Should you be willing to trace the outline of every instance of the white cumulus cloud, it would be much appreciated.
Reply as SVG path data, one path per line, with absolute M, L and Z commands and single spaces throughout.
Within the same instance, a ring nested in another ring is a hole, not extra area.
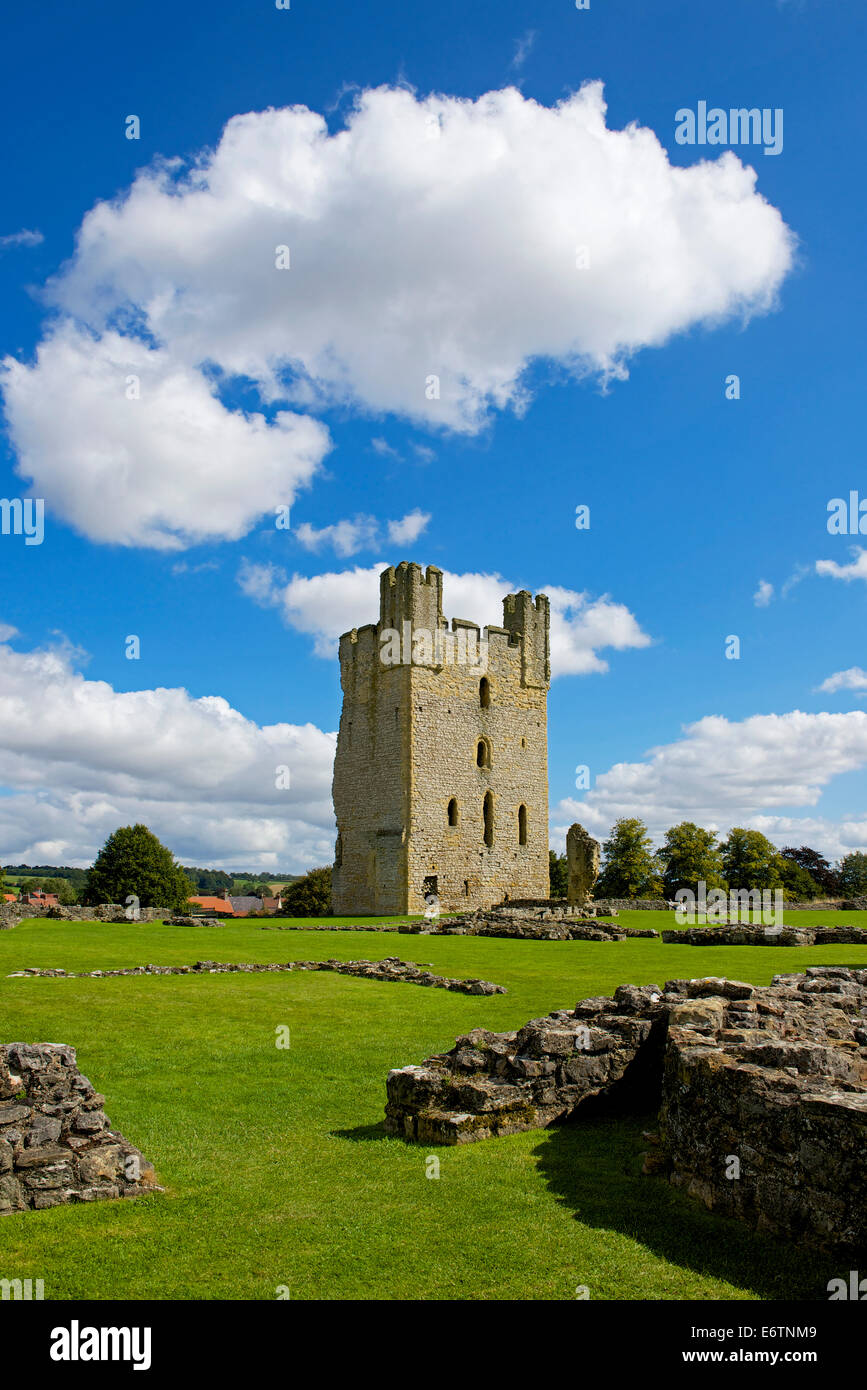
M 840 690 L 867 691 L 867 671 L 855 666 L 843 671 L 837 672 L 825 679 L 818 688 L 819 692 L 834 693 Z
M 570 822 L 577 819 L 594 833 L 606 835 L 616 818 L 637 816 L 645 820 L 653 837 L 659 841 L 667 828 L 685 819 L 725 832 L 734 824 L 759 829 L 781 845 L 797 834 L 807 835 L 806 821 L 774 808 L 813 807 L 834 777 L 867 766 L 867 712 L 858 710 L 835 714 L 794 711 L 783 714 L 755 715 L 736 723 L 720 716 L 708 716 L 685 728 L 682 739 L 650 750 L 643 761 L 617 764 L 598 776 L 582 800 L 567 798 L 551 811 L 558 843 Z M 822 817 L 814 817 L 815 834 L 836 853 L 867 846 L 864 816 L 837 825 Z
M 20 653 L 0 644 L 0 784 L 14 793 L 0 797 L 0 841 L 5 862 L 87 862 L 116 827 L 142 819 L 184 862 L 297 869 L 332 859 L 333 827 L 330 787 L 336 736 L 310 724 L 258 726 L 217 696 L 196 699 L 177 687 L 119 693 L 104 681 L 89 680 L 76 671 L 67 647 Z M 277 768 L 289 768 L 289 788 L 277 787 Z M 39 689 L 38 719 L 34 713 L 33 690 Z
M 820 560 L 816 562 L 815 568 L 817 574 L 823 577 L 829 577 L 847 582 L 855 580 L 867 580 L 867 549 L 856 546 L 851 548 L 853 558 L 849 564 L 840 564 L 831 560 Z
M 344 128 L 330 135 L 324 117 L 301 106 L 237 115 L 187 169 L 179 159 L 162 160 L 139 172 L 126 194 L 94 206 L 82 222 L 73 257 L 50 284 L 48 297 L 58 317 L 32 364 L 6 359 L 3 386 L 9 430 L 24 474 L 33 479 L 54 509 L 95 540 L 166 547 L 219 536 L 236 537 L 310 478 L 328 443 L 323 427 L 285 412 L 273 420 L 224 408 L 212 383 L 243 379 L 265 407 L 306 411 L 337 402 L 376 414 L 395 412 L 429 426 L 476 432 L 496 410 L 526 406 L 525 370 L 542 359 L 606 379 L 624 375 L 631 355 L 693 327 L 769 311 L 793 260 L 793 238 L 778 212 L 756 190 L 756 174 L 730 151 L 687 167 L 673 167 L 656 135 L 647 128 L 608 129 L 602 83 L 592 82 L 551 108 L 508 88 L 472 100 L 384 87 L 360 93 Z M 142 369 L 142 400 L 124 399 L 123 377 Z M 277 269 L 278 247 L 289 247 L 289 269 Z M 589 248 L 589 266 L 575 264 L 578 245 Z

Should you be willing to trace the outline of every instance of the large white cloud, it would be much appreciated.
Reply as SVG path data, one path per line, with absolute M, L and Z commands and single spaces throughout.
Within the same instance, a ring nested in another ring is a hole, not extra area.
M 279 483 L 293 488 L 325 446 L 320 435 L 301 436 L 294 416 L 273 427 L 223 410 L 209 389 L 213 370 L 253 382 L 263 402 L 309 408 L 337 400 L 374 412 L 396 412 L 431 425 L 473 432 L 497 409 L 525 404 L 524 370 L 543 358 L 604 376 L 623 375 L 630 354 L 696 325 L 768 310 L 793 260 L 793 239 L 779 213 L 756 192 L 756 173 L 730 153 L 686 167 L 673 167 L 655 133 L 642 127 L 608 130 L 601 84 L 595 81 L 551 109 L 511 88 L 469 100 L 381 87 L 361 94 L 345 128 L 330 136 L 324 118 L 302 106 L 244 114 L 229 121 L 215 150 L 204 152 L 187 173 L 177 159 L 141 171 L 126 196 L 96 205 L 83 220 L 73 258 L 49 287 L 53 306 L 77 326 L 60 325 L 33 366 L 7 360 L 6 401 L 11 433 L 25 472 L 54 505 L 94 538 L 153 545 L 217 534 L 236 536 Z M 151 364 L 150 426 L 125 403 L 117 376 L 142 356 Z M 213 506 L 204 497 L 202 463 L 216 444 L 220 458 Z M 94 474 L 107 486 L 103 517 L 93 516 Z M 63 473 L 77 477 L 85 464 L 82 500 Z M 276 247 L 289 247 L 289 269 L 277 268 Z M 579 269 L 578 246 L 586 247 L 590 262 Z M 109 337 L 98 347 L 81 330 Z M 155 357 L 130 339 L 143 335 Z M 150 501 L 166 482 L 166 502 Z
M 291 503 L 298 488 L 308 483 L 331 444 L 328 429 L 311 417 L 281 410 L 270 425 L 261 413 L 247 415 L 224 408 L 204 374 L 167 352 L 109 330 L 99 340 L 67 322 L 41 344 L 34 368 L 7 358 L 2 375 L 6 405 L 22 468 L 50 507 L 92 540 L 173 550 L 191 542 L 242 537 L 262 514 Z
M 378 620 L 380 575 L 385 565 L 381 562 L 367 569 L 362 568 L 307 577 L 296 575 L 289 581 L 277 567 L 244 563 L 237 579 L 243 591 L 258 603 L 279 607 L 288 625 L 313 637 L 315 654 L 333 660 L 341 633 Z M 551 654 L 552 676 L 605 672 L 609 668 L 599 649 L 638 649 L 652 644 L 629 609 L 605 595 L 597 598 L 557 586 L 541 586 L 537 589 L 549 596 L 551 608 Z M 471 573 L 457 574 L 443 571 L 443 601 L 446 615 L 486 625 L 502 625 L 502 598 L 522 587 L 496 574 Z
M 120 693 L 104 682 L 88 680 L 75 670 L 68 650 L 62 648 L 20 653 L 0 644 L 0 784 L 15 792 L 0 799 L 0 862 L 88 862 L 116 826 L 143 819 L 183 861 L 300 870 L 315 862 L 330 862 L 333 845 L 331 776 L 336 737 L 309 724 L 257 726 L 219 697 L 193 698 L 183 689 L 157 689 Z M 286 779 L 277 769 L 289 768 L 289 788 L 277 785 Z M 34 706 L 34 689 L 39 691 L 38 718 Z
M 867 819 L 862 814 L 836 822 L 825 816 L 793 817 L 791 808 L 817 806 L 824 789 L 835 776 L 867 766 L 867 712 L 857 710 L 839 713 L 790 713 L 752 716 L 738 723 L 710 715 L 685 728 L 682 739 L 650 750 L 645 761 L 617 764 L 597 776 L 583 799 L 567 798 L 551 811 L 555 838 L 560 844 L 568 824 L 577 819 L 595 833 L 606 835 L 617 817 L 641 817 L 657 841 L 668 827 L 685 819 L 725 832 L 734 824 L 758 829 L 780 844 L 812 835 L 817 846 L 834 855 L 867 847 Z

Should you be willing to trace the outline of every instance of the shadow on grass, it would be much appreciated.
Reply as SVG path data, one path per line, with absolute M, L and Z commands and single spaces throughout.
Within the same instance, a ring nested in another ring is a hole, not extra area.
M 655 1113 L 644 1117 L 594 1116 L 546 1130 L 533 1154 L 550 1191 L 587 1227 L 621 1233 L 676 1266 L 729 1283 L 766 1300 L 827 1300 L 827 1280 L 845 1273 L 840 1259 L 757 1234 L 737 1221 L 711 1213 L 657 1176 L 642 1176 L 640 1154 L 650 1147 L 641 1132 L 657 1130 Z
M 383 1121 L 374 1124 L 363 1125 L 348 1129 L 337 1129 L 330 1132 L 331 1137 L 345 1139 L 355 1142 L 365 1142 L 380 1141 L 398 1136 L 390 1136 L 386 1134 Z

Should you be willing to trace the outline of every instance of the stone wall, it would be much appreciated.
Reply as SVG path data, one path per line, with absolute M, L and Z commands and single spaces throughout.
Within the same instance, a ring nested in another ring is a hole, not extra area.
M 718 927 L 699 927 L 663 930 L 661 934 L 663 943 L 705 947 L 717 945 L 732 946 L 750 945 L 765 946 L 794 946 L 867 944 L 867 929 L 844 925 L 832 927 L 804 926 L 768 927 L 744 924 Z
M 80 972 L 68 972 L 60 968 L 27 967 L 11 974 L 6 978 L 42 977 L 47 978 L 102 978 L 233 973 L 278 973 L 296 971 L 329 971 L 350 976 L 386 982 L 402 982 L 472 995 L 490 995 L 507 993 L 505 987 L 474 977 L 462 979 L 437 975 L 424 966 L 390 957 L 378 961 L 296 961 L 284 963 L 230 963 L 200 960 L 191 966 L 164 966 L 149 964 L 142 966 Z
M 388 1075 L 385 1131 L 424 1143 L 456 1144 L 512 1133 L 579 1116 L 590 1103 L 616 1105 L 640 1114 L 660 1106 L 659 1131 L 645 1160 L 645 1172 L 663 1175 L 710 1207 L 787 1238 L 827 1248 L 867 1246 L 867 970 L 814 966 L 802 974 L 776 976 L 768 988 L 715 978 L 670 981 L 664 986 L 619 986 L 612 998 L 591 998 L 505 1034 L 476 1029 L 459 1039 L 451 1051 L 393 1071 Z
M 426 882 L 432 882 L 445 910 L 490 906 L 509 893 L 537 897 L 548 893 L 547 687 L 550 678 L 547 598 L 522 592 L 504 599 L 504 626 L 481 630 L 467 621 L 453 619 L 452 632 L 488 641 L 485 664 L 430 659 L 416 664 L 384 665 L 380 659 L 382 631 L 447 632 L 442 610 L 442 572 L 405 564 L 382 573 L 380 622 L 356 629 L 340 638 L 343 703 L 334 769 L 333 792 L 338 831 L 332 889 L 335 914 L 422 912 Z M 486 794 L 492 798 L 492 843 L 486 843 L 484 809 Z M 518 825 L 522 806 L 526 815 L 526 844 Z M 487 753 L 479 767 L 476 749 L 485 740 Z M 455 824 L 449 824 L 449 805 L 456 802 Z
M 616 941 L 632 937 L 657 937 L 658 933 L 651 929 L 627 928 L 595 916 L 583 917 L 572 911 L 520 909 L 500 907 L 490 911 L 482 911 L 453 918 L 443 917 L 426 921 L 400 924 L 398 930 L 403 934 L 484 936 L 553 941 Z
M 38 918 L 67 921 L 97 921 L 119 923 L 128 921 L 125 908 L 118 904 L 94 906 L 32 906 L 16 903 L 0 904 L 0 930 L 11 928 L 23 920 Z M 141 908 L 138 921 L 151 922 L 164 919 L 172 914 L 172 908 Z
M 105 1099 L 77 1069 L 75 1049 L 66 1045 L 12 1043 L 0 1046 L 0 1214 L 50 1207 L 69 1202 L 133 1196 L 155 1189 L 153 1166 L 120 1134 L 112 1129 L 103 1109 Z

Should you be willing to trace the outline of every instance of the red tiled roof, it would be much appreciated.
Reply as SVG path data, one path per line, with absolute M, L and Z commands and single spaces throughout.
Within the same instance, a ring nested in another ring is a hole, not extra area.
M 234 916 L 231 905 L 225 898 L 214 896 L 203 895 L 201 896 L 194 896 L 189 899 L 190 902 L 199 906 L 209 912 L 229 916 Z

